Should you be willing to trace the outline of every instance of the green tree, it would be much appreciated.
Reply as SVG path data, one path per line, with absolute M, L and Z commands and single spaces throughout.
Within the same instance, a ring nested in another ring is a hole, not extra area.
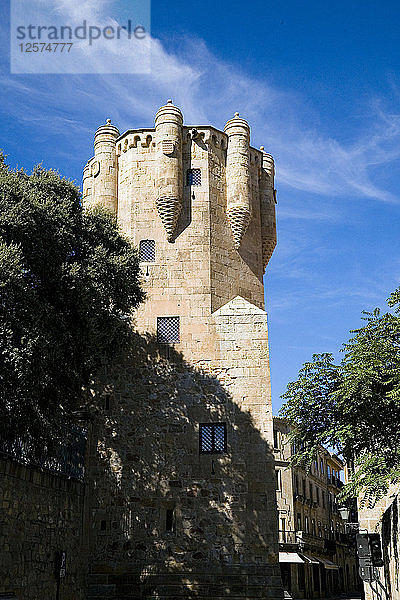
M 115 219 L 105 210 L 86 211 L 82 209 L 78 188 L 55 172 L 36 167 L 30 176 L 21 170 L 11 171 L 0 154 L 0 434 L 3 439 L 11 439 L 21 435 L 34 440 L 39 448 L 58 433 L 62 424 L 70 420 L 74 412 L 86 403 L 85 389 L 92 375 L 103 361 L 114 355 L 128 339 L 130 329 L 129 315 L 143 298 L 138 279 L 139 270 L 137 254 L 131 243 L 119 233 Z
M 384 493 L 390 482 L 400 480 L 400 321 L 399 310 L 400 288 L 389 297 L 389 305 L 395 308 L 394 314 L 388 312 L 383 314 L 378 310 L 363 313 L 364 326 L 351 332 L 355 335 L 341 348 L 344 356 L 339 365 L 335 365 L 331 354 L 315 354 L 310 362 L 304 364 L 296 381 L 288 384 L 286 392 L 282 397 L 286 402 L 279 413 L 294 425 L 292 437 L 296 450 L 292 460 L 292 465 L 307 468 L 316 455 L 319 445 L 328 446 L 341 455 L 350 464 L 356 464 L 351 480 L 344 490 L 343 497 L 354 497 L 363 491 L 365 495 L 378 497 Z

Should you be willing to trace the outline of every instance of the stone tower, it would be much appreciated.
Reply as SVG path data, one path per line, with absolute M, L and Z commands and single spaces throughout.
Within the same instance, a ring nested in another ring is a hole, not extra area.
M 156 113 L 155 128 L 127 130 L 122 136 L 108 120 L 95 134 L 95 156 L 84 166 L 83 199 L 85 206 L 103 205 L 115 213 L 123 231 L 139 249 L 146 300 L 135 315 L 135 328 L 143 335 L 151 334 L 165 356 L 182 355 L 187 373 L 181 371 L 178 406 L 184 425 L 176 426 L 173 438 L 157 430 L 157 442 L 165 454 L 161 487 L 158 483 L 151 493 L 152 517 L 144 516 L 146 535 L 138 530 L 134 537 L 142 540 L 138 553 L 130 553 L 130 567 L 137 559 L 148 574 L 156 563 L 157 577 L 164 577 L 162 586 L 154 580 L 151 594 L 160 597 L 189 597 L 216 598 L 222 596 L 280 598 L 274 465 L 272 452 L 273 436 L 266 312 L 264 308 L 263 274 L 276 244 L 274 173 L 274 161 L 268 153 L 250 146 L 250 127 L 238 113 L 226 123 L 224 133 L 210 126 L 184 126 L 182 113 L 170 100 Z M 111 383 L 116 404 L 134 402 L 136 389 Z M 141 395 L 144 402 L 153 397 L 151 407 L 169 394 L 155 385 Z M 140 575 L 135 574 L 139 597 L 150 594 L 139 586 Z M 92 513 L 101 512 L 101 499 L 92 502 Z M 121 574 L 123 558 L 112 557 Z M 154 427 L 160 417 L 148 415 Z M 149 528 L 156 532 L 152 539 Z

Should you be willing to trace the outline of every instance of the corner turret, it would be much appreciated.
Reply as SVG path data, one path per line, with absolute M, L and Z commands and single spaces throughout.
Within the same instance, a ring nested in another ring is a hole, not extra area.
M 111 120 L 107 119 L 106 124 L 99 127 L 96 132 L 94 139 L 94 150 L 95 154 L 93 158 L 89 160 L 84 170 L 83 181 L 83 202 L 85 206 L 95 206 L 100 205 L 105 207 L 111 211 L 114 215 L 117 215 L 117 170 L 116 141 L 120 134 L 117 128 L 111 124 Z
M 275 206 L 275 198 L 274 179 L 275 171 L 274 160 L 272 156 L 264 151 L 264 146 L 261 146 L 260 149 L 262 153 L 262 168 L 260 174 L 260 180 L 259 184 L 260 194 L 261 224 L 262 252 L 264 270 L 265 269 L 271 257 L 277 242 L 276 229 Z
M 251 206 L 250 185 L 250 154 L 249 150 L 250 134 L 250 128 L 247 122 L 243 119 L 239 117 L 239 113 L 235 113 L 235 116 L 226 123 L 224 130 L 228 137 L 226 165 L 227 205 L 227 214 L 231 228 L 234 242 L 234 247 L 238 249 L 250 222 L 252 214 Z
M 183 191 L 182 141 L 183 117 L 181 111 L 173 105 L 172 100 L 168 100 L 166 105 L 159 109 L 155 118 L 156 142 L 158 164 L 156 205 L 158 214 L 166 231 L 168 241 L 173 241 L 174 232 L 182 209 Z

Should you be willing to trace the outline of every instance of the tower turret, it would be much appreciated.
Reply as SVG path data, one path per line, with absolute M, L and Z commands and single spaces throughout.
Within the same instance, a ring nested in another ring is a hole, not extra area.
M 264 147 L 259 147 L 262 152 L 262 168 L 260 174 L 260 198 L 261 220 L 262 253 L 263 259 L 263 265 L 265 269 L 271 257 L 277 241 L 276 234 L 275 203 L 274 178 L 275 173 L 274 160 L 272 156 L 264 151 Z
M 181 111 L 172 104 L 172 100 L 168 100 L 167 104 L 159 109 L 155 118 L 157 157 L 157 192 L 156 205 L 158 214 L 167 233 L 167 240 L 172 242 L 174 233 L 182 208 L 183 186 L 182 143 L 182 137 L 183 117 Z
M 240 247 L 243 236 L 246 231 L 251 219 L 252 212 L 251 207 L 250 184 L 250 155 L 249 151 L 250 133 L 250 129 L 248 123 L 243 119 L 239 117 L 239 113 L 235 113 L 235 116 L 226 123 L 224 130 L 228 137 L 226 168 L 227 200 L 227 214 L 230 224 L 234 241 L 234 245 L 237 250 Z
M 109 209 L 113 214 L 117 215 L 117 170 L 116 141 L 120 134 L 117 128 L 111 124 L 111 120 L 108 118 L 106 124 L 99 127 L 95 133 L 94 142 L 94 149 L 95 155 L 87 164 L 84 170 L 83 193 L 83 201 L 86 206 L 95 206 L 100 205 Z

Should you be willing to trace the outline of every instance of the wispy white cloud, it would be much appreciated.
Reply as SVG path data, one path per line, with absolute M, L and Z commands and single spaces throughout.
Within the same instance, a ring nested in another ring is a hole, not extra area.
M 49 0 L 39 0 L 45 9 L 50 4 L 59 13 L 61 17 L 66 17 L 71 19 L 74 21 L 82 21 L 90 16 L 90 18 L 100 18 L 109 11 L 112 10 L 113 4 L 113 0 L 79 0 L 79 3 L 75 0 L 53 0 L 49 4 Z M 37 0 L 36 0 L 36 4 L 38 4 Z
M 133 126 L 151 125 L 156 110 L 169 96 L 182 108 L 187 123 L 199 124 L 211 122 L 221 129 L 236 109 L 249 120 L 255 133 L 253 143 L 262 144 L 276 157 L 279 186 L 330 197 L 362 197 L 387 202 L 399 202 L 398 198 L 375 181 L 375 166 L 391 164 L 400 159 L 400 115 L 387 113 L 378 102 L 372 105 L 365 121 L 365 128 L 356 139 L 346 143 L 321 134 L 317 128 L 305 125 L 310 109 L 305 98 L 295 92 L 279 89 L 262 80 L 249 77 L 234 66 L 215 57 L 200 39 L 179 39 L 179 45 L 166 47 L 161 41 L 149 38 L 152 60 L 152 75 L 137 75 L 33 76 L 24 78 L 5 76 L 1 78 L 3 92 L 8 92 L 8 100 L 3 101 L 3 111 L 21 120 L 37 120 L 51 134 L 53 128 L 64 132 L 67 137 L 88 131 L 109 115 L 122 130 Z M 60 14 L 83 19 L 88 13 L 99 18 L 109 18 L 114 3 L 110 0 L 59 0 L 55 5 Z M 282 211 L 281 218 L 328 220 L 333 218 L 327 211 L 303 208 Z M 127 59 L 137 50 L 125 43 L 123 50 Z M 92 71 L 96 73 L 96 53 L 88 58 L 92 62 Z
M 279 207 L 279 219 L 288 219 L 297 221 L 306 220 L 321 222 L 336 222 L 341 219 L 337 212 L 333 211 L 331 207 L 323 209 L 324 208 L 316 208 L 315 205 L 306 207 L 301 208 L 293 207 Z

